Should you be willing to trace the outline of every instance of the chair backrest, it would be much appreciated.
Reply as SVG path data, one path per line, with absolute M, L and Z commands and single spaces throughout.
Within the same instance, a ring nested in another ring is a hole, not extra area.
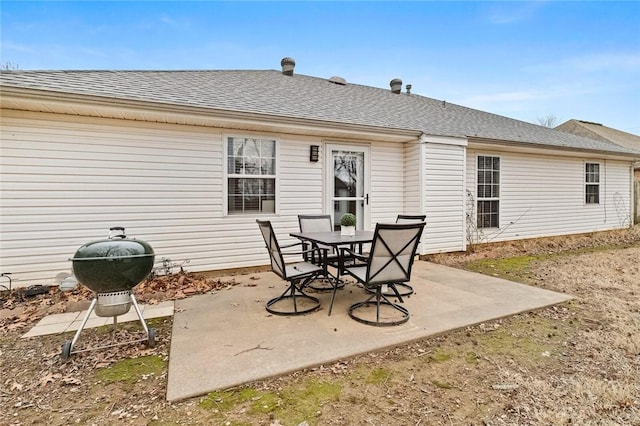
M 298 215 L 300 230 L 302 232 L 329 232 L 333 231 L 331 215 Z
M 405 215 L 399 214 L 396 219 L 396 223 L 407 223 L 424 222 L 426 218 L 426 215 Z
M 425 225 L 424 221 L 415 223 L 377 224 L 375 231 L 367 266 L 366 286 L 397 282 L 406 282 L 410 280 L 411 270 L 415 255 Z
M 270 221 L 266 220 L 267 221 L 256 220 L 265 242 L 266 247 L 269 253 L 272 271 L 284 279 L 286 279 L 286 269 L 284 259 L 275 234 Z

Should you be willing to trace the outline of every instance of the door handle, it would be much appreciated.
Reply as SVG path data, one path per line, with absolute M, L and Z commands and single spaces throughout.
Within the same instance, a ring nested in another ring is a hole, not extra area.
M 369 194 L 366 194 L 365 197 L 366 203 L 368 206 L 369 202 Z

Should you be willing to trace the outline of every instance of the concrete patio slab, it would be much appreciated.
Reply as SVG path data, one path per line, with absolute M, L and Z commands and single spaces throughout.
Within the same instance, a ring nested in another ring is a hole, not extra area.
M 168 401 L 175 401 L 306 368 L 325 364 L 356 355 L 398 345 L 463 327 L 568 301 L 570 296 L 497 278 L 417 260 L 414 264 L 411 284 L 416 292 L 404 302 L 411 314 L 410 322 L 394 327 L 373 327 L 356 322 L 347 316 L 347 306 L 367 298 L 363 290 L 351 284 L 338 291 L 332 315 L 326 315 L 331 293 L 314 293 L 322 302 L 321 310 L 302 316 L 274 316 L 267 313 L 264 307 L 266 301 L 284 291 L 286 284 L 271 272 L 229 277 L 241 283 L 223 291 L 176 301 L 170 356 L 167 395 Z

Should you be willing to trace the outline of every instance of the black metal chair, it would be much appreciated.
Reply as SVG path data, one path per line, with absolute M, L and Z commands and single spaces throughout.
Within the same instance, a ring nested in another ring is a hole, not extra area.
M 405 215 L 399 214 L 396 219 L 396 223 L 417 223 L 424 222 L 426 218 L 426 215 Z M 412 286 L 406 283 L 396 283 L 395 286 L 401 296 L 409 296 L 413 294 L 414 290 Z M 392 295 L 388 293 L 385 295 L 389 296 Z
M 333 290 L 337 280 L 326 269 L 327 264 L 338 268 L 338 254 L 333 247 L 320 244 L 312 244 L 307 242 L 303 242 L 304 249 L 310 251 L 305 260 L 325 268 L 324 273 L 321 280 L 315 280 L 307 286 L 318 291 Z M 315 215 L 298 215 L 298 219 L 301 232 L 305 233 L 310 232 L 334 232 L 331 215 L 319 214 Z M 343 288 L 345 283 L 341 281 L 337 283 L 337 288 Z M 320 250 L 315 252 L 308 250 L 315 247 Z M 321 257 L 316 255 L 321 253 Z M 328 286 L 322 284 L 329 284 Z
M 396 223 L 420 223 L 425 221 L 426 215 L 405 215 L 399 214 L 396 219 Z M 400 296 L 405 297 L 412 295 L 415 292 L 412 286 L 406 283 L 398 282 L 400 283 L 395 283 L 395 290 Z M 397 293 L 388 291 L 385 292 L 385 296 L 390 297 L 394 296 Z M 369 292 L 373 292 L 373 289 L 368 289 Z
M 373 292 L 367 300 L 353 304 L 349 308 L 348 313 L 351 318 L 365 324 L 377 326 L 389 326 L 402 324 L 409 320 L 410 315 L 407 309 L 391 301 L 387 295 L 387 287 L 401 303 L 403 298 L 395 287 L 400 283 L 405 283 L 410 280 L 412 267 L 415 255 L 425 224 L 424 222 L 400 224 L 377 224 L 369 255 L 364 256 L 351 252 L 352 256 L 363 261 L 360 265 L 346 267 L 344 271 Z M 343 247 L 343 251 L 351 251 Z M 375 311 L 375 317 L 370 311 Z
M 272 271 L 290 284 L 288 288 L 279 296 L 269 300 L 266 304 L 266 310 L 272 314 L 281 315 L 296 315 L 308 313 L 317 309 L 320 305 L 320 300 L 303 292 L 306 285 L 323 272 L 323 267 L 304 261 L 286 264 L 283 257 L 292 255 L 296 257 L 310 255 L 310 251 L 320 251 L 315 248 L 307 251 L 303 250 L 296 252 L 283 253 L 278 242 L 270 221 L 256 220 L 264 239 L 270 258 Z M 281 248 L 290 248 L 296 246 L 302 246 L 302 242 L 291 244 Z

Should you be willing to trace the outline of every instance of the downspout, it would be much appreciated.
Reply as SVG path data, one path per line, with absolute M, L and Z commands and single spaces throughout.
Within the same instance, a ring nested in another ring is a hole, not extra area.
M 427 137 L 423 132 L 418 139 L 419 145 L 419 149 L 420 161 L 418 173 L 419 173 L 420 187 L 419 210 L 422 214 L 426 214 L 426 206 L 425 197 L 426 191 L 424 177 L 425 179 L 425 173 L 424 168 L 426 165 L 425 158 L 425 154 L 427 141 Z
M 468 150 L 465 146 L 462 160 L 463 164 L 462 165 L 463 168 L 462 173 L 463 178 L 462 189 L 462 195 L 463 207 L 461 212 L 462 230 L 462 249 L 466 252 L 468 248 L 468 233 L 469 229 L 467 222 L 467 210 L 468 206 L 467 197 L 468 197 L 467 192 L 468 191 L 467 184 L 467 160 Z M 472 220 L 476 220 L 475 216 Z M 477 181 L 477 175 L 476 178 Z
M 425 156 L 427 140 L 427 136 L 423 133 L 418 137 L 419 149 L 419 165 L 418 169 L 419 189 L 419 208 L 420 214 L 427 214 L 426 209 L 426 203 L 425 199 L 426 195 L 425 170 L 426 163 L 425 160 Z M 427 233 L 427 229 L 429 226 L 429 221 L 427 217 L 425 228 L 422 234 L 418 253 L 422 254 L 426 252 L 425 242 Z
M 636 185 L 635 178 L 635 170 L 634 165 L 636 164 L 632 162 L 629 167 L 630 167 L 630 205 L 630 212 L 629 212 L 631 220 L 630 221 L 629 228 L 633 227 L 636 223 L 640 223 L 640 181 Z
M 604 213 L 604 223 L 607 224 L 607 200 L 608 196 L 607 185 L 607 161 L 605 157 L 604 162 Z

